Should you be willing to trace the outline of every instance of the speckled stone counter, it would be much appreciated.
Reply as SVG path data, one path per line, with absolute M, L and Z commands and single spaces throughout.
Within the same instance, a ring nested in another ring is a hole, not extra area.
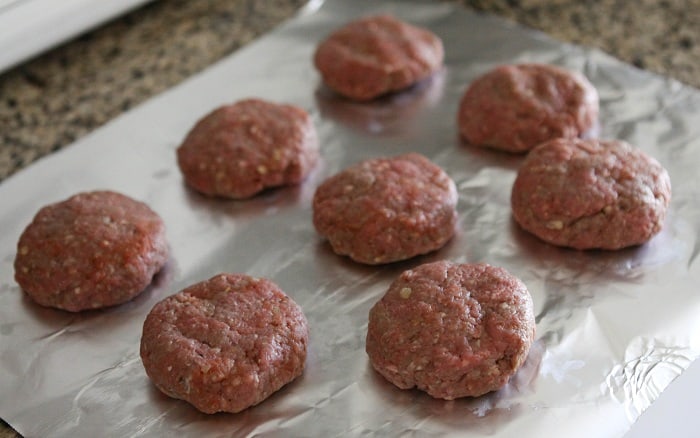
M 39 158 L 60 149 L 152 96 L 169 88 L 232 52 L 291 16 L 304 4 L 305 0 L 202 0 L 196 1 L 171 0 L 154 2 L 0 75 L 0 181 Z M 700 87 L 700 3 L 696 0 L 550 0 L 452 0 L 479 11 L 497 14 L 508 19 L 545 32 L 560 40 L 598 48 L 637 67 L 674 78 L 691 86 Z M 0 438 L 17 436 L 9 427 L 0 424 Z

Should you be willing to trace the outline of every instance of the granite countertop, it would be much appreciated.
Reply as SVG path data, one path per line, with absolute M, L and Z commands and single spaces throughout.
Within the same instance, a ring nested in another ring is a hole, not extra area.
M 173 86 L 269 30 L 293 14 L 306 2 L 302 0 L 278 0 L 262 2 L 251 0 L 207 0 L 198 1 L 174 0 L 151 3 L 0 75 L 0 181 L 41 157 L 60 149 L 145 100 Z M 619 0 L 453 0 L 475 10 L 499 15 L 511 20 L 543 31 L 560 40 L 598 48 L 631 64 L 700 88 L 700 6 L 696 0 L 639 0 L 633 5 Z M 8 427 L 0 423 L 0 438 L 18 436 Z

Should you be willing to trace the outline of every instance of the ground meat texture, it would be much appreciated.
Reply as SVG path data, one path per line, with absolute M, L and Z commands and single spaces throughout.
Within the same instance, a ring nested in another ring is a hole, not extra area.
M 306 111 L 295 106 L 271 103 L 258 99 L 248 99 L 218 108 L 204 117 L 193 127 L 177 150 L 178 164 L 187 184 L 202 194 L 237 199 L 243 199 L 251 197 L 267 188 L 297 184 L 303 181 L 318 161 L 318 139 L 312 120 Z
M 160 217 L 145 204 L 118 193 L 107 191 L 95 191 L 75 195 L 66 200 L 41 208 L 23 232 L 19 240 L 14 264 L 16 281 L 27 295 L 40 305 L 62 309 L 74 312 L 111 306 L 128 301 L 143 291 L 151 282 L 153 277 L 167 261 L 168 249 L 164 224 Z
M 671 183 L 667 171 L 652 157 L 622 141 L 558 139 L 543 144 L 532 150 L 520 168 L 512 189 L 511 200 L 513 216 L 520 226 L 545 241 L 556 245 L 582 249 L 617 249 L 644 243 L 661 230 L 671 196 Z
M 403 260 L 441 248 L 455 233 L 457 194 L 455 184 L 443 170 L 420 154 L 411 153 L 394 157 L 370 159 L 354 165 L 329 178 L 318 187 L 313 198 L 313 223 L 319 234 L 327 238 L 335 253 L 348 256 L 357 262 L 374 265 Z
M 305 365 L 308 340 L 307 321 L 300 307 L 271 281 L 242 274 L 220 274 L 207 280 L 193 285 L 163 300 L 154 306 L 144 322 L 140 353 L 146 373 L 159 390 L 171 397 L 185 400 L 204 413 L 227 412 L 236 413 L 259 403 L 302 374 Z
M 585 135 L 596 127 L 599 109 L 599 101 L 596 89 L 583 75 L 550 65 L 537 64 L 502 65 L 478 78 L 470 85 L 462 97 L 458 112 L 458 126 L 462 137 L 471 144 L 517 153 L 526 152 L 542 142 L 557 138 L 575 138 Z
M 504 269 L 484 264 L 457 264 L 447 261 L 438 261 L 405 271 L 392 283 L 384 296 L 370 309 L 366 346 L 367 353 L 374 369 L 401 389 L 417 388 L 436 398 L 449 400 L 467 396 L 479 396 L 502 387 L 524 362 L 535 335 L 535 323 L 531 296 L 523 283 Z
M 425 78 L 441 68 L 444 56 L 442 41 L 429 30 L 411 25 L 388 15 L 379 15 L 364 18 L 349 23 L 334 32 L 319 45 L 314 56 L 314 63 L 326 85 L 338 93 L 353 100 L 364 101 L 389 93 L 405 89 Z

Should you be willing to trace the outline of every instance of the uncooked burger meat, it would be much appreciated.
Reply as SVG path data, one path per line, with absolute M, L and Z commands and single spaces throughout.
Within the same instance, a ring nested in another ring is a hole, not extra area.
M 305 365 L 308 340 L 307 321 L 300 307 L 276 285 L 268 280 L 241 274 L 220 274 L 207 280 L 190 286 L 155 305 L 144 322 L 140 351 L 144 368 L 155 386 L 170 397 L 185 400 L 204 413 L 227 412 L 236 413 L 259 403 L 302 374 Z
M 488 147 L 515 153 L 526 152 L 542 142 L 557 138 L 575 138 L 591 134 L 596 127 L 599 109 L 599 101 L 597 92 L 593 85 L 581 74 L 550 65 L 540 64 L 501 65 L 471 83 L 461 99 L 457 120 L 461 136 L 472 145 Z
M 671 196 L 671 184 L 669 175 L 656 159 L 623 141 L 603 140 L 558 139 L 542 144 L 529 153 L 519 170 L 512 189 L 511 200 L 513 216 L 523 229 L 552 244 L 579 249 L 618 249 L 644 243 L 661 230 Z
M 100 308 L 119 304 L 130 300 L 143 291 L 151 282 L 153 277 L 167 263 L 168 247 L 163 220 L 145 204 L 118 193 L 109 191 L 94 191 L 75 195 L 66 200 L 41 208 L 19 239 L 15 261 L 15 279 L 26 294 L 39 304 L 75 312 L 83 310 Z
M 268 188 L 297 184 L 302 182 L 317 163 L 319 154 L 317 135 L 311 119 L 307 112 L 297 106 L 273 103 L 258 99 L 246 99 L 233 104 L 220 107 L 199 120 L 191 130 L 177 150 L 178 165 L 188 185 L 204 195 L 238 199 L 249 198 Z
M 370 361 L 375 370 L 396 386 L 403 389 L 417 388 L 436 398 L 451 400 L 459 397 L 478 396 L 503 387 L 525 361 L 535 334 L 535 323 L 531 296 L 523 283 L 504 269 L 484 264 L 456 264 L 446 260 L 422 265 L 404 272 L 392 283 L 384 296 L 370 310 L 366 346 Z
M 443 41 L 429 30 L 411 25 L 389 15 L 368 16 L 351 22 L 336 30 L 319 45 L 314 56 L 314 63 L 326 85 L 338 93 L 353 100 L 367 101 L 385 94 L 402 90 L 426 78 L 441 68 L 444 56 Z
M 324 181 L 316 190 L 313 200 L 313 223 L 319 234 L 327 238 L 335 253 L 348 256 L 357 262 L 374 265 L 403 260 L 441 248 L 455 234 L 457 194 L 455 184 L 442 169 L 420 154 L 411 153 L 394 157 L 369 159 L 351 166 Z

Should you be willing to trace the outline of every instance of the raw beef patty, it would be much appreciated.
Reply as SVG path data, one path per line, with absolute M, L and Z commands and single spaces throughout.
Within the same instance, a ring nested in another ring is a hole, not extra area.
M 369 159 L 351 166 L 326 180 L 317 188 L 313 200 L 313 223 L 319 234 L 327 238 L 335 253 L 348 256 L 357 262 L 374 265 L 403 260 L 441 248 L 455 234 L 457 194 L 455 184 L 442 169 L 420 154 L 411 153 L 394 157 Z
M 442 67 L 444 52 L 442 41 L 429 30 L 411 25 L 389 15 L 378 15 L 363 18 L 349 23 L 335 31 L 318 46 L 314 56 L 314 63 L 326 85 L 338 93 L 353 100 L 366 101 L 388 93 L 403 90 L 429 76 Z
M 552 244 L 579 249 L 617 249 L 644 243 L 661 230 L 671 196 L 671 183 L 668 173 L 654 158 L 622 141 L 601 140 L 559 139 L 542 144 L 530 152 L 519 170 L 512 189 L 511 200 L 513 216 L 523 229 Z
M 317 135 L 311 119 L 307 112 L 295 106 L 272 103 L 258 99 L 248 99 L 216 109 L 196 123 L 177 150 L 178 164 L 187 184 L 202 194 L 237 199 L 249 198 L 268 188 L 297 184 L 303 181 L 318 161 L 319 156 Z
M 554 66 L 541 64 L 502 65 L 478 78 L 468 88 L 461 99 L 457 123 L 462 137 L 473 145 L 489 147 L 515 153 L 526 152 L 542 142 L 559 137 L 574 138 L 590 134 L 597 125 L 599 101 L 596 89 L 583 75 Z
M 478 396 L 503 387 L 525 361 L 535 334 L 535 323 L 531 296 L 523 283 L 503 269 L 485 264 L 456 264 L 446 260 L 422 265 L 404 272 L 392 283 L 384 296 L 370 309 L 366 348 L 372 367 L 390 381 L 401 389 L 417 388 L 436 398 L 451 399 L 468 396 Z
M 153 277 L 167 261 L 168 249 L 164 224 L 160 217 L 145 204 L 118 193 L 109 191 L 95 191 L 76 194 L 68 199 L 42 208 L 20 236 L 14 265 L 16 280 L 24 292 L 39 304 L 75 312 L 83 310 L 100 308 L 119 304 L 130 300 L 143 291 L 151 282 Z
M 242 274 L 219 274 L 206 281 L 195 284 L 161 301 L 152 308 L 144 323 L 140 352 L 145 370 L 155 386 L 170 397 L 185 400 L 204 413 L 238 412 L 259 403 L 302 374 L 305 365 L 308 340 L 307 321 L 300 307 L 271 281 Z

